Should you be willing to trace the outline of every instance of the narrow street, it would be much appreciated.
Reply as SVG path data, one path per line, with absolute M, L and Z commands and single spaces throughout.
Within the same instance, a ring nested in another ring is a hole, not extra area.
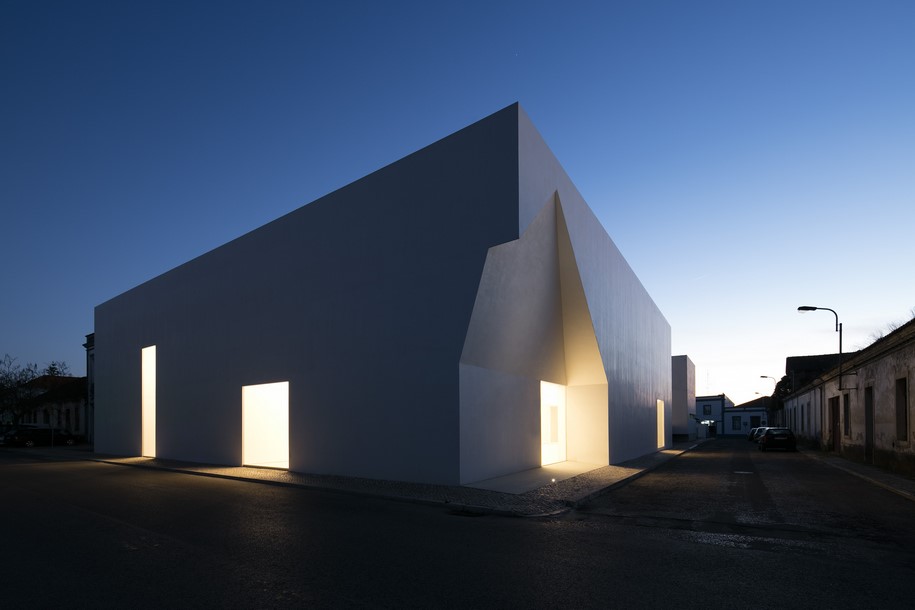
M 0 450 L 0 487 L 3 491 L 3 579 L 6 583 L 4 605 L 11 607 L 139 608 L 405 607 L 561 607 L 738 608 L 765 605 L 783 608 L 847 608 L 908 606 L 915 589 L 915 503 L 798 453 L 759 452 L 747 441 L 717 439 L 573 512 L 549 520 L 466 514 L 452 509 L 348 494 L 235 481 L 83 461 L 52 461 L 20 451 Z
M 868 549 L 878 555 L 900 553 L 899 560 L 913 565 L 915 542 L 915 504 L 798 453 L 775 451 L 760 453 L 752 443 L 740 440 L 717 440 L 672 461 L 666 467 L 598 499 L 582 512 L 592 516 L 671 529 L 703 543 L 795 553 L 825 553 L 843 557 L 850 553 L 868 555 Z

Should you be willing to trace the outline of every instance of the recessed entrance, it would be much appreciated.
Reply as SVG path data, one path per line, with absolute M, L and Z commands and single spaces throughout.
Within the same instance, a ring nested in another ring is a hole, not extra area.
M 289 422 L 288 408 L 289 382 L 272 383 L 246 386 L 242 386 L 242 465 L 289 469 Z
M 562 385 L 541 381 L 541 466 L 566 461 L 566 388 Z

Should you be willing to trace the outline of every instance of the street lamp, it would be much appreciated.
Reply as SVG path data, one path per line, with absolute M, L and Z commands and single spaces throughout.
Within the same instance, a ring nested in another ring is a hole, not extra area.
M 842 388 L 842 325 L 839 321 L 838 315 L 836 311 L 830 308 L 810 306 L 801 306 L 796 309 L 802 313 L 810 311 L 823 310 L 829 311 L 834 314 L 836 322 L 836 330 L 839 334 L 839 363 L 838 367 L 839 389 L 841 392 Z
M 775 413 L 776 409 L 771 405 L 774 401 L 775 393 L 775 388 L 777 388 L 778 382 L 773 376 L 760 375 L 760 378 L 767 378 L 773 381 L 774 385 L 772 396 L 769 400 L 766 401 L 766 406 L 767 416 L 771 422 Z

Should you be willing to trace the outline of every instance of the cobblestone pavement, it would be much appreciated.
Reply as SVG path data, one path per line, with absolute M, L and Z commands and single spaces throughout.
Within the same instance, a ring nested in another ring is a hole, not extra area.
M 520 494 L 492 491 L 464 486 L 435 485 L 339 476 L 306 474 L 277 469 L 207 465 L 154 458 L 109 456 L 87 452 L 86 448 L 69 448 L 18 450 L 40 453 L 49 457 L 67 457 L 71 459 L 85 459 L 117 465 L 151 468 L 206 476 L 368 495 L 413 502 L 448 506 L 457 511 L 478 512 L 529 517 L 558 515 L 618 486 L 622 485 L 648 472 L 707 441 L 701 440 L 675 444 L 671 448 L 618 465 L 606 466 Z M 890 473 L 875 467 L 850 461 L 824 452 L 804 450 L 805 455 L 870 481 L 911 500 L 915 500 L 915 480 Z

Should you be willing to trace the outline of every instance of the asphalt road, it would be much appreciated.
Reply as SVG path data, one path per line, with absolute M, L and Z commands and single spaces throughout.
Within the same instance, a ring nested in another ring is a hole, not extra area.
M 915 592 L 915 503 L 797 453 L 758 453 L 745 441 L 718 440 L 707 444 L 561 518 L 533 519 L 465 515 L 442 507 L 89 462 L 41 460 L 23 451 L 0 450 L 1 607 L 141 608 L 427 607 L 775 608 L 909 608 Z

